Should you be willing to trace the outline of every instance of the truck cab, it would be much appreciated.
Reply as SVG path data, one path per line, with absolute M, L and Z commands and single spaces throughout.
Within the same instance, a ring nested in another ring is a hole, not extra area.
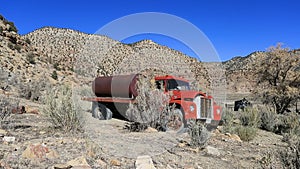
M 175 113 L 178 117 L 174 118 L 181 120 L 182 125 L 185 127 L 187 126 L 187 123 L 190 119 L 199 120 L 211 126 L 217 126 L 221 118 L 221 113 L 222 109 L 221 106 L 217 105 L 214 100 L 213 97 L 201 91 L 191 90 L 189 82 L 186 79 L 173 76 L 168 75 L 164 76 L 159 76 L 155 77 L 155 82 L 157 89 L 162 90 L 170 96 L 169 106 L 174 105 L 176 109 Z

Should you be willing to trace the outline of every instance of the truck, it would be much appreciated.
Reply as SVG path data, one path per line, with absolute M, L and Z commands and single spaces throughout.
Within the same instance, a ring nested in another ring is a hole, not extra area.
M 155 86 L 157 89 L 169 96 L 168 105 L 175 107 L 173 115 L 175 117 L 169 119 L 176 119 L 176 125 L 169 123 L 165 123 L 171 126 L 166 126 L 167 129 L 172 130 L 179 131 L 187 127 L 188 121 L 192 120 L 201 121 L 206 124 L 212 126 L 217 126 L 221 119 L 222 107 L 215 102 L 213 97 L 202 91 L 192 90 L 190 86 L 189 81 L 184 78 L 170 75 L 162 75 L 158 76 L 154 76 Z M 92 84 L 92 90 L 96 97 L 86 97 L 82 100 L 91 101 L 92 103 L 92 116 L 104 120 L 110 120 L 113 116 L 119 118 L 127 119 L 124 114 L 130 103 L 134 103 L 137 96 L 138 96 L 137 83 L 141 75 L 139 74 L 131 74 L 129 75 L 101 76 L 95 78 Z

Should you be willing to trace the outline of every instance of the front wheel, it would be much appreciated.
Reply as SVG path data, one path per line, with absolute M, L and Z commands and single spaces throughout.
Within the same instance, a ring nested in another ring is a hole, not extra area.
M 166 131 L 170 131 L 181 132 L 183 131 L 185 126 L 185 122 L 184 118 L 183 113 L 180 109 L 176 108 L 176 110 L 175 108 L 167 119 L 166 127 Z

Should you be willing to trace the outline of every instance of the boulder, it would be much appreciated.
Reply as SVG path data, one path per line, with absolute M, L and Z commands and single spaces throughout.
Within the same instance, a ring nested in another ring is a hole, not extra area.
M 111 165 L 114 166 L 121 166 L 121 162 L 115 159 L 112 159 L 110 162 Z
M 136 169 L 157 169 L 154 166 L 153 162 L 151 157 L 147 155 L 143 156 L 138 156 L 136 161 L 135 164 Z
M 242 141 L 238 135 L 234 134 L 233 133 L 230 137 L 231 139 L 235 141 L 242 142 Z
M 238 119 L 236 119 L 232 121 L 234 125 L 235 124 L 241 124 L 241 121 Z
M 88 164 L 86 158 L 82 156 L 77 158 L 76 158 L 68 162 L 67 161 L 67 165 L 71 165 L 72 167 L 72 169 L 75 168 L 79 168 L 77 169 L 82 168 L 87 169 L 91 169 L 90 165 Z
M 97 161 L 96 159 L 96 163 L 101 167 L 99 168 L 107 168 L 107 166 L 106 162 L 100 159 L 99 159 Z
M 3 139 L 4 142 L 11 143 L 15 142 L 15 139 L 17 138 L 9 136 L 4 136 Z
M 220 153 L 218 149 L 211 146 L 207 146 L 205 149 L 206 149 L 206 153 L 209 155 L 214 156 L 220 156 Z
M 42 144 L 32 144 L 28 146 L 27 147 L 23 153 L 22 152 L 22 156 L 23 158 L 34 159 L 44 159 L 46 158 L 51 159 L 58 158 L 59 156 L 57 152 L 53 150 L 48 148 L 46 145 Z
M 150 127 L 149 127 L 144 131 L 147 133 L 154 133 L 158 132 L 158 130 L 154 128 Z

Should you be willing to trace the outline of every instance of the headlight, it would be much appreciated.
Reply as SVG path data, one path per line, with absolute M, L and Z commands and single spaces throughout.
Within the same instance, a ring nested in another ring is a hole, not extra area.
M 192 113 L 195 109 L 196 108 L 192 105 L 190 105 L 190 110 Z

